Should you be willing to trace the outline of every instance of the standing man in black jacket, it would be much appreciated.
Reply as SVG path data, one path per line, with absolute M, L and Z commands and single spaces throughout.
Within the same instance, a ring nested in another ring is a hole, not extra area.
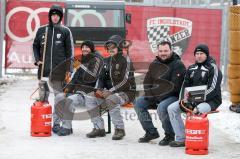
M 155 60 L 150 64 L 149 68 L 144 80 L 144 86 L 145 96 L 139 97 L 135 102 L 134 107 L 137 114 L 140 122 L 142 126 L 146 133 L 143 137 L 137 141 L 141 143 L 149 142 L 150 140 L 158 138 L 159 136 L 157 129 L 153 126 L 152 119 L 148 111 L 148 109 L 152 107 L 157 105 L 157 112 L 160 119 L 162 123 L 162 126 L 165 132 L 165 137 L 158 144 L 162 146 L 170 144 L 168 143 L 174 140 L 175 135 L 170 122 L 169 117 L 167 110 L 168 106 L 172 103 L 178 100 L 178 97 L 183 80 L 186 71 L 185 67 L 180 58 L 177 54 L 172 51 L 171 43 L 167 41 L 163 41 L 158 44 L 158 53 Z
M 113 35 L 113 36 L 109 38 L 105 45 L 107 50 L 110 55 L 110 57 L 104 59 L 104 64 L 102 72 L 99 78 L 95 88 L 95 96 L 86 99 L 86 105 L 91 106 L 96 108 L 96 107 L 100 106 L 100 108 L 108 109 L 114 125 L 115 129 L 114 135 L 112 136 L 112 140 L 121 140 L 125 135 L 124 124 L 123 119 L 120 108 L 124 103 L 132 102 L 135 98 L 135 82 L 133 68 L 132 64 L 129 57 L 125 57 L 123 54 L 121 46 L 120 46 L 123 41 L 121 37 L 117 35 Z M 104 121 L 100 114 L 98 115 L 92 114 L 91 119 L 94 126 L 92 132 L 88 133 L 86 137 L 92 138 L 97 137 L 101 137 L 105 136 Z
M 35 60 L 34 64 L 38 66 L 38 79 L 42 80 L 41 74 L 44 77 L 49 77 L 48 83 L 53 89 L 55 97 L 59 93 L 63 91 L 62 88 L 63 88 L 62 84 L 64 80 L 66 75 L 70 72 L 72 67 L 71 64 L 71 59 L 74 54 L 74 48 L 72 35 L 70 29 L 62 25 L 61 23 L 63 16 L 63 9 L 59 5 L 54 5 L 50 8 L 48 16 L 49 20 L 49 24 L 44 26 L 40 27 L 37 32 L 33 44 L 33 51 Z M 58 122 L 56 115 L 55 110 L 53 114 L 54 121 Z M 42 74 L 42 68 L 44 68 Z M 44 52 L 45 49 L 45 54 Z
M 194 108 L 194 112 L 199 113 L 207 113 L 212 110 L 216 110 L 220 106 L 222 102 L 221 93 L 221 89 L 222 73 L 218 68 L 215 61 L 212 57 L 209 56 L 209 49 L 207 45 L 203 44 L 199 44 L 194 50 L 194 54 L 196 62 L 192 65 L 188 67 L 181 90 L 180 96 L 180 100 L 186 99 L 184 92 L 186 87 L 198 86 L 207 85 L 206 96 L 206 100 L 201 103 L 191 103 Z M 168 106 L 168 111 L 170 118 L 171 123 L 173 128 L 176 135 L 176 139 L 169 144 L 172 147 L 180 147 L 185 146 L 185 130 L 183 121 L 181 118 L 181 111 L 179 103 L 181 101 L 177 101 Z

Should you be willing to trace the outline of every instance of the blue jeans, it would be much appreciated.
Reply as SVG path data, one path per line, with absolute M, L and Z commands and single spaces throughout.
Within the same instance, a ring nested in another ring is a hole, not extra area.
M 134 103 L 134 108 L 138 116 L 140 122 L 144 130 L 149 133 L 157 133 L 157 128 L 155 128 L 153 124 L 152 119 L 149 112 L 148 113 L 148 108 L 152 103 L 147 100 L 146 100 L 144 96 L 140 96 L 142 97 L 137 98 Z M 162 115 L 165 114 L 162 112 L 166 112 L 167 115 L 167 107 L 173 102 L 177 100 L 177 98 L 175 97 L 170 97 L 158 104 L 158 114 L 161 121 L 164 122 L 163 125 L 165 132 L 165 133 L 174 134 L 170 123 L 169 118 L 166 118 L 166 115 Z M 167 126 L 168 125 L 170 126 Z
M 167 134 L 172 136 L 176 135 L 175 134 L 172 127 L 169 117 L 169 115 L 167 109 L 169 105 L 178 100 L 178 98 L 174 96 L 171 96 L 167 98 L 162 101 L 158 104 L 157 111 L 160 121 L 161 119 L 162 125 L 163 130 L 164 128 L 165 134 Z
M 142 126 L 142 127 L 145 131 L 145 132 L 153 134 L 154 133 L 158 133 L 157 130 L 157 128 L 155 128 L 152 122 L 152 119 L 148 111 L 148 107 L 149 107 L 151 103 L 147 100 L 146 100 L 144 96 L 140 96 L 142 97 L 137 98 L 134 103 L 134 108 L 138 116 L 138 118 Z
M 168 107 L 168 113 L 170 118 L 171 124 L 175 133 L 176 137 L 175 141 L 184 142 L 185 140 L 185 129 L 183 121 L 181 117 L 181 110 L 180 108 L 179 101 L 177 101 L 173 103 Z M 207 113 L 211 111 L 211 108 L 209 104 L 207 103 L 202 103 L 198 105 L 197 106 L 197 107 L 200 113 Z

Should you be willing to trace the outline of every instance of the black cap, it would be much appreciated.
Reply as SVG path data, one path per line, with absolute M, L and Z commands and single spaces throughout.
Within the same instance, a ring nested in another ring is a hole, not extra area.
M 115 35 L 111 36 L 105 44 L 106 47 L 107 45 L 112 43 L 116 45 L 117 47 L 121 47 L 120 46 L 123 41 L 122 37 L 118 35 Z
M 203 44 L 199 44 L 199 46 L 198 44 L 194 51 L 194 55 L 195 57 L 195 53 L 199 51 L 204 52 L 207 56 L 208 58 L 209 54 L 209 49 L 207 45 Z
M 58 23 L 60 23 L 63 17 L 63 10 L 61 6 L 55 4 L 53 5 L 52 5 L 49 11 L 48 17 L 49 15 L 48 19 L 49 17 L 49 22 L 52 23 L 51 18 L 52 15 L 55 14 L 59 15 L 60 19 Z
M 95 52 L 95 47 L 93 42 L 89 40 L 85 40 L 87 41 L 83 41 L 83 43 L 81 45 L 81 50 L 84 45 L 85 45 L 90 48 L 91 52 Z

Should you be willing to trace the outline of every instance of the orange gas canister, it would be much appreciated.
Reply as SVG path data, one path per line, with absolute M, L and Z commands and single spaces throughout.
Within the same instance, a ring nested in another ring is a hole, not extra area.
M 204 155 L 208 154 L 209 138 L 209 121 L 207 117 L 207 114 L 197 115 L 188 113 L 185 125 L 185 127 L 186 140 L 185 141 L 185 152 L 186 154 L 195 155 Z
M 39 102 L 41 101 L 35 101 L 31 107 L 31 136 L 38 137 L 46 137 L 51 136 L 51 132 L 52 118 L 52 108 L 50 104 L 49 103 Z

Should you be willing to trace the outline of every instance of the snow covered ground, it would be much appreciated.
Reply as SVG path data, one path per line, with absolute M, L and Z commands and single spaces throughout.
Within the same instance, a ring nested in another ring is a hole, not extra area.
M 95 158 L 104 159 L 109 158 L 118 159 L 125 158 L 146 159 L 159 159 L 163 158 L 167 159 L 206 158 L 236 158 L 234 159 L 240 158 L 240 114 L 231 113 L 228 109 L 229 103 L 227 91 L 223 93 L 224 99 L 223 105 L 219 109 L 221 113 L 209 115 L 210 123 L 210 138 L 209 155 L 203 156 L 194 156 L 186 155 L 183 148 L 172 148 L 168 146 L 164 147 L 159 146 L 158 143 L 163 136 L 163 131 L 160 122 L 155 114 L 153 114 L 154 123 L 161 135 L 159 139 L 153 140 L 151 143 L 141 144 L 137 142 L 138 138 L 143 136 L 144 132 L 141 127 L 139 122 L 133 109 L 122 109 L 123 116 L 125 120 L 126 130 L 126 135 L 124 139 L 120 141 L 115 141 L 111 140 L 112 134 L 109 134 L 105 137 L 92 139 L 86 138 L 85 134 L 92 130 L 92 125 L 89 120 L 83 121 L 74 121 L 73 126 L 74 132 L 71 136 L 61 137 L 54 135 L 50 137 L 40 138 L 30 136 L 30 108 L 33 102 L 29 97 L 33 91 L 37 86 L 37 79 L 29 77 L 27 78 L 21 78 L 12 82 L 13 84 L 6 89 L 0 88 L 0 90 L 4 90 L 5 93 L 0 93 L 0 109 L 5 127 L 5 129 L 0 132 L 0 159 L 54 159 L 86 159 L 97 159 Z

